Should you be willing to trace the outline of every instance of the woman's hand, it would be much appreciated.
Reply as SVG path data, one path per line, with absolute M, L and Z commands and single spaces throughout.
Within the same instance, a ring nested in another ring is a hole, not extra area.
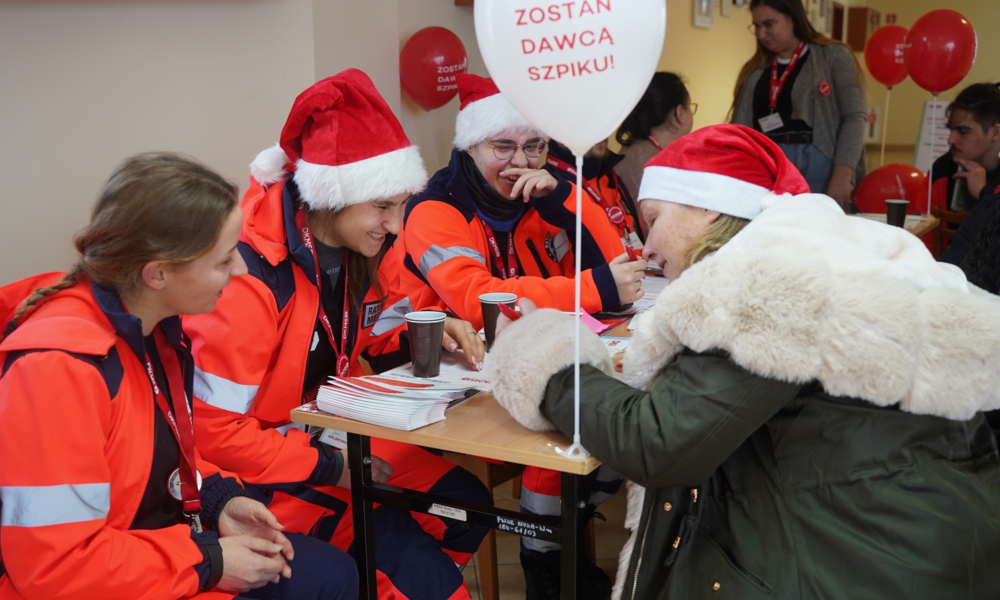
M 500 177 L 519 176 L 518 181 L 514 185 L 511 194 L 511 198 L 515 198 L 519 195 L 523 195 L 523 202 L 528 203 L 531 197 L 539 198 L 548 194 L 557 188 L 558 183 L 554 176 L 545 169 L 512 168 L 499 173 Z
M 827 191 L 827 195 L 833 198 L 846 212 L 850 204 L 852 189 L 851 181 L 854 169 L 841 165 L 834 165 Z
M 518 300 L 521 317 L 526 316 L 538 310 L 538 308 L 532 300 L 523 297 Z M 499 337 L 503 329 L 510 325 L 513 321 L 501 312 L 497 319 L 495 330 L 495 336 Z
M 292 570 L 283 557 L 283 546 L 252 535 L 237 535 L 218 538 L 223 556 L 223 575 L 217 586 L 220 590 L 237 594 L 264 586 L 269 583 L 278 583 L 281 577 L 289 578 Z
M 371 458 L 372 462 L 371 467 L 372 481 L 378 483 L 387 483 L 393 472 L 393 468 L 388 463 L 373 455 Z M 340 477 L 335 486 L 347 490 L 351 490 L 351 472 L 349 466 L 348 456 L 346 448 L 341 450 L 344 461 L 344 467 Z
M 237 496 L 227 502 L 218 520 L 218 532 L 220 537 L 227 537 L 245 535 L 256 537 L 280 546 L 280 551 L 286 560 L 294 559 L 294 551 L 290 542 L 282 533 L 283 527 L 272 513 L 260 502 L 244 496 Z
M 622 306 L 633 303 L 644 295 L 642 284 L 644 277 L 644 270 L 649 262 L 641 258 L 631 262 L 627 254 L 623 254 L 610 261 L 609 265 L 618 290 L 620 302 Z
M 445 350 L 454 352 L 461 347 L 466 359 L 474 369 L 481 370 L 485 354 L 485 346 L 475 328 L 467 321 L 448 317 L 445 321 L 442 345 Z

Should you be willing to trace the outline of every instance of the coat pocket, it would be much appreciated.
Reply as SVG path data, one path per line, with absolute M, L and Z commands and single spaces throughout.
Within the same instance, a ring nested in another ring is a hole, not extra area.
M 694 546 L 688 550 L 693 553 L 692 562 L 698 579 L 704 578 L 699 585 L 718 586 L 716 590 L 730 592 L 722 597 L 739 598 L 743 600 L 749 600 L 753 598 L 771 596 L 772 588 L 764 579 L 738 562 L 735 558 L 711 533 L 700 527 L 697 532 Z

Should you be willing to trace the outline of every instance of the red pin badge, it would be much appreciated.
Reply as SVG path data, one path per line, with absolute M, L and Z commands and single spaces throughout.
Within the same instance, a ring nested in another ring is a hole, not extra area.
M 825 97 L 830 96 L 832 89 L 829 83 L 824 81 L 819 85 L 818 90 L 821 95 Z

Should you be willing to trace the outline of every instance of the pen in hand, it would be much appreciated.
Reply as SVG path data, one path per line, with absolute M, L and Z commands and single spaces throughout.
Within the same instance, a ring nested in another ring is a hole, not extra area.
M 515 321 L 521 317 L 521 314 L 512 309 L 508 306 L 504 304 L 498 304 L 501 313 L 505 316 L 512 321 Z

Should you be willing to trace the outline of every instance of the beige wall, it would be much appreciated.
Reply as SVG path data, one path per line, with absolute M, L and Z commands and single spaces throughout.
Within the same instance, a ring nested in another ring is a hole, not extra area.
M 86 223 L 95 195 L 115 164 L 133 152 L 155 149 L 183 151 L 197 157 L 246 187 L 247 165 L 257 151 L 275 142 L 294 96 L 314 81 L 351 66 L 366 70 L 388 101 L 433 172 L 448 160 L 458 100 L 428 113 L 418 107 L 399 89 L 398 52 L 413 33 L 432 24 L 446 27 L 460 36 L 469 54 L 470 73 L 487 74 L 475 40 L 472 7 L 454 7 L 454 0 L 121 0 L 0 0 L 0 174 L 6 184 L 0 202 L 0 285 L 36 272 L 66 268 L 74 256 L 69 239 Z M 716 11 L 714 28 L 693 27 L 691 0 L 668 0 L 668 30 L 659 68 L 681 73 L 699 107 L 695 127 L 724 122 L 731 104 L 733 83 L 740 67 L 753 51 L 749 8 L 733 6 L 729 18 Z M 946 4 L 967 15 L 980 32 L 980 59 L 965 83 L 1000 78 L 1000 41 L 989 35 L 989 26 L 1000 21 L 1000 1 L 954 0 Z M 912 145 L 925 93 L 908 81 L 894 90 L 889 143 Z M 942 0 L 850 0 L 844 4 L 864 5 L 899 14 L 899 23 L 908 27 L 922 13 L 945 4 Z M 871 102 L 884 102 L 884 91 L 870 85 Z
M 293 96 L 314 80 L 312 0 L 140 0 L 127 2 L 119 0 L 1 0 L 0 5 L 0 178 L 4 183 L 0 204 L 0 285 L 37 272 L 67 268 L 73 259 L 71 236 L 86 223 L 98 190 L 118 162 L 128 155 L 145 150 L 173 150 L 191 154 L 245 186 L 248 164 L 255 152 L 275 142 Z

